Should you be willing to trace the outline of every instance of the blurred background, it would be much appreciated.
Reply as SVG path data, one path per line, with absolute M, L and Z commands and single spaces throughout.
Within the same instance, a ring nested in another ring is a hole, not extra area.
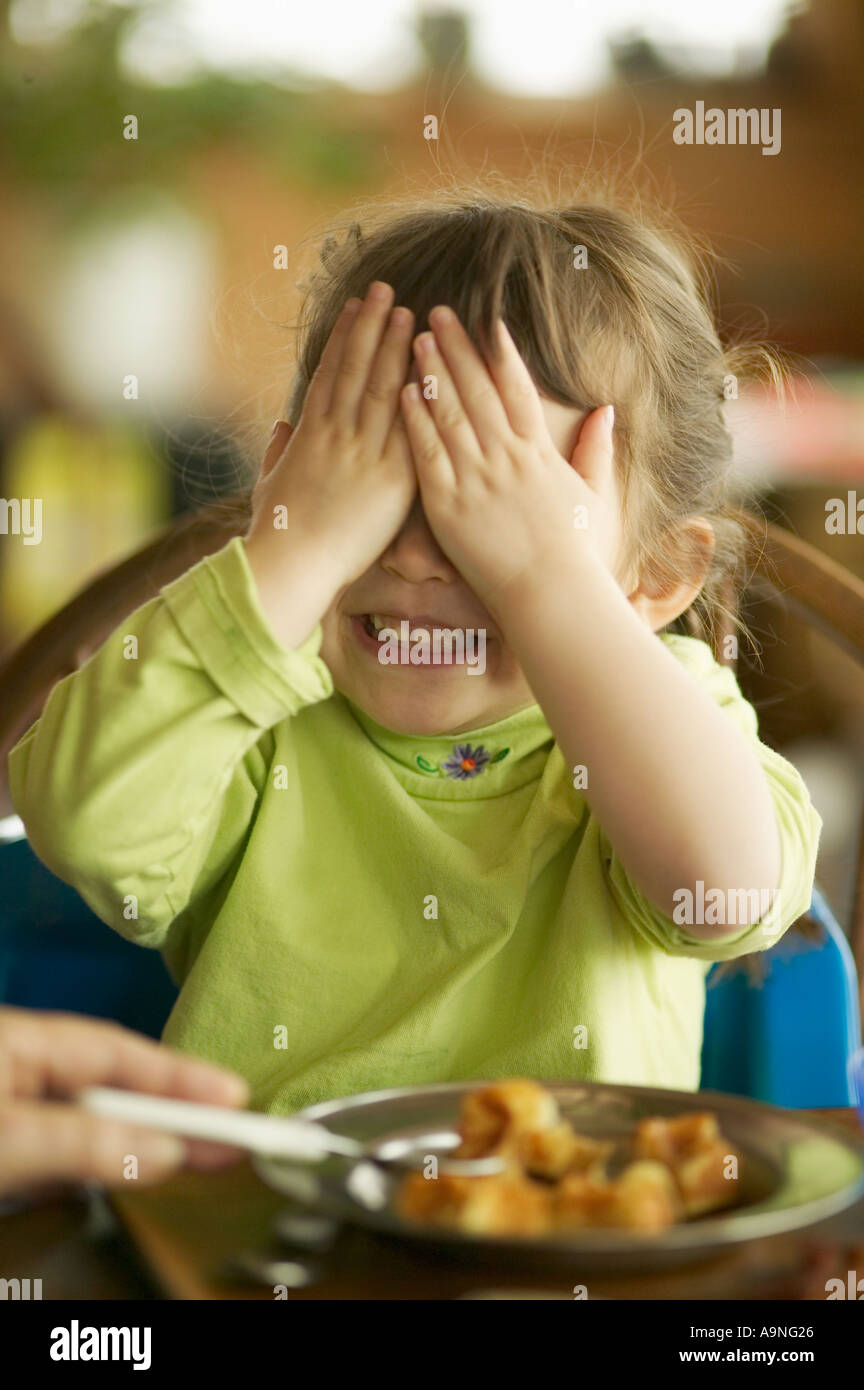
M 724 259 L 716 274 L 721 323 L 748 326 L 799 356 L 798 380 L 784 410 L 761 389 L 729 401 L 739 476 L 770 514 L 864 578 L 864 188 L 860 172 L 864 126 L 864 5 L 861 0 L 727 0 L 717 6 L 681 0 L 469 0 L 447 5 L 426 0 L 317 0 L 1 0 L 0 54 L 0 657 L 65 602 L 93 575 L 139 546 L 168 518 L 238 487 L 254 468 L 291 383 L 297 286 L 332 215 L 369 195 L 435 186 L 438 166 L 462 174 L 486 169 L 517 176 L 550 151 L 569 163 L 637 158 L 694 232 L 707 236 Z M 820 876 L 842 917 L 849 904 L 864 782 L 864 679 L 860 668 L 813 637 L 790 642 L 774 630 L 759 630 L 764 670 L 753 677 L 764 734 L 802 767 L 825 823 Z M 780 109 L 782 149 L 674 143 L 673 111 L 702 101 L 709 107 Z M 827 533 L 826 500 L 851 494 L 862 501 L 861 532 Z M 41 535 L 27 534 L 26 499 L 41 499 Z M 437 143 L 423 138 L 430 113 L 440 122 Z

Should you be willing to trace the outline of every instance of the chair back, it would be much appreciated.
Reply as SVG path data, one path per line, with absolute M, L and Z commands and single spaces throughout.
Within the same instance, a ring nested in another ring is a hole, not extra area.
M 854 870 L 853 898 L 848 934 L 842 930 L 818 886 L 814 888 L 810 909 L 771 950 L 714 966 L 707 978 L 701 1085 L 791 1107 L 845 1106 L 857 1102 L 849 1063 L 861 1045 L 861 982 L 864 977 L 864 821 L 863 817 Z M 864 667 L 864 582 L 806 542 L 748 511 L 736 514 L 747 536 L 748 600 L 750 605 L 766 603 L 775 613 L 827 638 L 829 643 Z M 734 666 L 726 639 L 735 632 L 736 598 L 726 594 L 727 621 L 714 637 L 717 660 Z M 738 670 L 743 693 L 751 698 L 745 671 Z
M 864 581 L 791 532 L 744 509 L 735 513 L 747 536 L 747 571 L 746 600 L 751 610 L 760 612 L 760 628 L 763 624 L 762 607 L 768 607 L 769 622 L 780 620 L 787 625 L 793 638 L 802 632 L 818 634 L 828 642 L 827 650 L 845 653 L 864 675 Z M 864 807 L 854 857 L 852 902 L 846 934 L 859 979 L 864 983 Z M 728 657 L 726 639 L 734 631 L 737 602 L 731 593 L 727 599 L 728 618 L 724 627 L 715 636 L 715 655 L 718 661 L 735 666 L 736 662 Z M 809 913 L 796 924 L 797 933 L 815 940 L 821 940 L 819 917 Z M 739 680 L 745 696 L 754 698 L 749 686 L 754 674 L 739 668 Z M 813 685 L 819 684 L 819 670 L 808 672 Z M 819 692 L 810 690 L 810 703 L 819 702 Z M 864 707 L 859 714 L 864 725 Z M 859 1010 L 864 1002 L 859 993 Z

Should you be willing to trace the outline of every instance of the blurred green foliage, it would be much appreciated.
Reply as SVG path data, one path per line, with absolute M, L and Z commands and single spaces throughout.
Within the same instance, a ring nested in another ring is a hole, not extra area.
M 280 175 L 314 186 L 360 186 L 376 176 L 379 156 L 375 135 L 339 119 L 341 89 L 329 83 L 312 84 L 305 74 L 292 91 L 288 72 L 284 88 L 260 79 L 241 79 L 208 72 L 184 85 L 152 86 L 130 80 L 123 72 L 118 56 L 126 31 L 152 4 L 129 4 L 121 8 L 101 0 L 90 0 L 79 26 L 53 45 L 21 45 L 12 40 L 8 24 L 9 0 L 0 0 L 4 31 L 0 43 L 0 173 L 10 183 L 43 188 L 65 203 L 70 215 L 126 184 L 164 188 L 182 181 L 193 157 L 209 146 L 238 146 L 258 162 L 269 163 Z M 123 139 L 123 119 L 130 114 L 138 118 L 138 141 Z

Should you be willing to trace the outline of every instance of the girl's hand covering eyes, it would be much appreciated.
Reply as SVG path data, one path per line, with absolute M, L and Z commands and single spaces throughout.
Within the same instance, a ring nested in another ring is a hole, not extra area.
M 558 451 L 549 433 L 539 394 L 502 319 L 496 322 L 496 339 L 485 362 L 451 309 L 438 307 L 429 316 L 434 332 L 421 334 L 413 342 L 420 379 L 434 377 L 438 396 L 425 400 L 415 384 L 402 389 L 401 404 L 427 520 L 441 548 L 492 613 L 506 611 L 506 594 L 560 556 L 568 565 L 591 556 L 611 570 L 615 562 L 617 507 L 613 462 L 612 407 L 599 408 L 585 418 L 571 465 Z
M 413 313 L 405 307 L 392 308 L 393 290 L 382 282 L 373 282 L 364 301 L 348 299 L 331 333 L 309 387 L 300 421 L 285 446 L 262 472 L 253 494 L 253 520 L 245 538 L 246 550 L 264 599 L 266 590 L 286 592 L 301 571 L 312 608 L 320 608 L 310 628 L 338 592 L 368 568 L 387 547 L 407 519 L 418 485 L 399 409 L 399 392 L 409 370 Z

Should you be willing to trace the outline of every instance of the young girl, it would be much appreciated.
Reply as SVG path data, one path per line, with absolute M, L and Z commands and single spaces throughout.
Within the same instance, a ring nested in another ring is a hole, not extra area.
M 758 740 L 756 715 L 703 639 L 666 630 L 682 614 L 716 618 L 719 588 L 735 568 L 739 536 L 723 496 L 730 445 L 721 407 L 729 364 L 686 256 L 668 234 L 600 201 L 552 209 L 486 195 L 439 200 L 327 246 L 324 273 L 313 281 L 289 421 L 277 423 L 252 501 L 249 529 L 142 605 L 77 672 L 62 680 L 9 760 L 12 795 L 36 852 L 117 931 L 163 952 L 181 990 L 163 1039 L 246 1075 L 257 1107 L 284 1113 L 314 1101 L 375 1088 L 517 1075 L 698 1088 L 706 971 L 712 963 L 770 947 L 810 903 L 820 823 L 797 771 Z M 423 649 L 449 634 L 457 660 L 411 660 Z M 458 661 L 463 631 L 484 649 L 484 661 Z

